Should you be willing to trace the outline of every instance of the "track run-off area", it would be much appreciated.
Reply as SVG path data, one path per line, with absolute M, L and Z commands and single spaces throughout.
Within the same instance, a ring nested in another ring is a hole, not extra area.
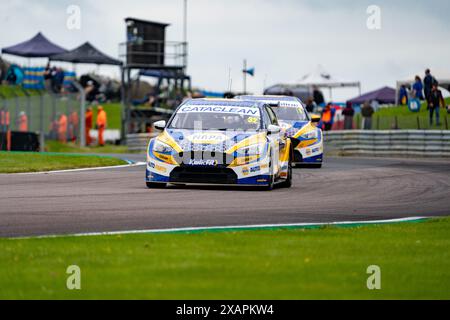
M 220 187 L 182 187 L 172 186 L 165 189 L 148 190 L 144 184 L 145 166 L 137 166 L 45 174 L 0 174 L 0 237 L 16 237 L 162 229 L 205 227 L 308 223 L 329 223 L 343 221 L 358 221 L 391 219 L 420 216 L 427 217 L 450 215 L 450 160 L 429 160 L 337 157 L 326 159 L 323 169 L 298 168 L 294 170 L 294 183 L 291 189 L 277 188 L 270 192 L 251 189 Z M 137 155 L 121 156 L 136 161 L 143 161 L 145 156 Z

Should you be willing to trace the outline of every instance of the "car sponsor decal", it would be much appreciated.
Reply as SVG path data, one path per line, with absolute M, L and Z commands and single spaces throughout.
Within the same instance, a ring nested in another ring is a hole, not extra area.
M 260 112 L 259 108 L 249 107 L 227 106 L 192 106 L 188 105 L 181 107 L 178 111 L 178 113 L 185 113 L 200 112 L 207 113 L 205 112 L 213 113 L 236 114 L 247 115 L 260 118 Z
M 209 159 L 190 159 L 188 164 L 192 166 L 217 166 L 218 162 L 217 160 Z
M 228 139 L 229 138 L 225 135 L 220 133 L 215 133 L 202 132 L 198 133 L 195 133 L 187 137 L 188 140 L 193 143 L 198 144 L 216 144 L 221 143 Z
M 149 166 L 157 171 L 163 172 L 163 173 L 167 172 L 167 169 L 159 165 L 152 162 L 149 162 Z

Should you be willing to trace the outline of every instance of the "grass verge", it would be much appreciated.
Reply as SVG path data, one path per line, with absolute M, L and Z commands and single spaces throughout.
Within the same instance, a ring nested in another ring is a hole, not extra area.
M 38 239 L 0 239 L 0 299 L 208 299 L 450 299 L 450 218 L 414 223 L 369 226 L 348 228 L 328 227 L 318 229 L 226 232 L 182 234 L 153 234 L 87 237 L 69 237 Z M 78 265 L 81 269 L 81 291 L 66 290 L 66 270 L 69 265 Z M 369 265 L 378 265 L 381 269 L 381 290 L 368 290 L 366 286 L 368 275 L 366 271 Z
M 45 171 L 86 168 L 109 166 L 122 165 L 127 164 L 125 161 L 111 157 L 95 156 L 56 154 L 34 153 L 4 152 L 0 152 L 0 173 L 38 172 Z
M 76 153 L 107 154 L 115 154 L 130 153 L 127 146 L 118 145 L 114 145 L 108 144 L 103 147 L 96 146 L 84 147 L 83 148 L 78 145 L 74 143 L 66 143 L 66 144 L 56 141 L 49 141 L 51 140 L 45 142 L 45 149 L 47 152 L 58 153 Z
M 446 130 L 448 125 L 450 127 L 450 117 L 444 109 L 440 108 L 440 124 L 439 126 L 435 124 L 431 125 L 429 123 L 429 113 L 426 106 L 426 103 L 422 103 L 420 112 L 411 112 L 407 106 L 400 106 L 380 109 L 374 114 L 373 123 L 373 128 L 376 129 L 385 130 L 394 129 L 396 120 L 399 129 L 410 129 L 414 130 L 419 129 Z M 450 98 L 446 98 L 446 105 L 450 105 Z M 359 115 L 356 119 L 361 119 Z M 432 121 L 435 122 L 435 117 Z

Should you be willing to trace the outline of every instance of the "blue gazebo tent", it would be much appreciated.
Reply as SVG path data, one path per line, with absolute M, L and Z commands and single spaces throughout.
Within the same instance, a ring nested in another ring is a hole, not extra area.
M 8 54 L 28 58 L 47 58 L 51 56 L 56 54 L 60 54 L 66 52 L 65 49 L 53 43 L 46 38 L 43 34 L 39 32 L 36 36 L 29 40 L 6 48 L 2 48 L 2 54 Z
M 114 65 L 121 66 L 123 62 L 108 56 L 100 51 L 88 42 L 87 42 L 82 45 L 70 51 L 50 57 L 50 61 L 57 61 L 73 63 L 89 64 L 106 65 Z
M 396 90 L 392 88 L 388 87 L 384 87 L 377 90 L 369 92 L 355 98 L 349 100 L 348 102 L 350 102 L 355 105 L 361 105 L 367 102 L 377 101 L 380 104 L 394 104 L 396 100 Z

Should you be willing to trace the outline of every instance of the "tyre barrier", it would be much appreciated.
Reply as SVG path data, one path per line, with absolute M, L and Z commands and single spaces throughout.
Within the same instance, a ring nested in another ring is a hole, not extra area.
M 450 157 L 450 130 L 346 130 L 344 131 L 331 131 L 325 133 L 325 147 L 327 151 L 336 151 L 342 155 L 360 155 L 383 156 L 408 156 L 431 157 Z
M 39 137 L 38 134 L 30 132 L 18 132 L 12 131 L 10 134 L 10 150 L 8 150 L 8 136 L 6 132 L 0 132 L 0 151 L 7 151 L 28 152 L 36 152 L 40 151 Z

